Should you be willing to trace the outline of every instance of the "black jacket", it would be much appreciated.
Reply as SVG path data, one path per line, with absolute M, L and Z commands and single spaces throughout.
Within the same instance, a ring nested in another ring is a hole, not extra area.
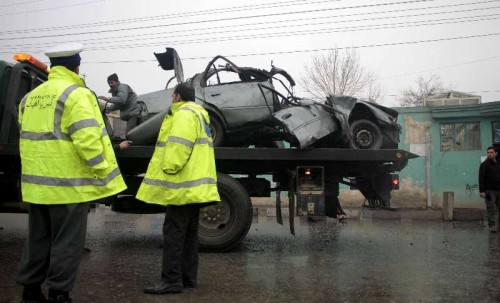
M 479 191 L 480 193 L 491 190 L 494 191 L 500 191 L 500 159 L 497 159 L 496 164 L 494 161 L 487 158 L 486 160 L 482 162 L 479 168 Z

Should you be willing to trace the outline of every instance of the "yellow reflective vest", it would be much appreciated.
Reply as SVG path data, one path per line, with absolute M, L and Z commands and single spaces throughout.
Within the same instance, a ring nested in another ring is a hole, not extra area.
M 92 201 L 118 193 L 124 190 L 126 186 L 119 170 L 112 146 L 104 125 L 95 94 L 86 87 L 84 81 L 75 73 L 62 66 L 56 66 L 50 70 L 48 80 L 26 95 L 20 102 L 18 120 L 20 127 L 20 152 L 22 168 L 21 182 L 23 201 L 38 204 L 65 204 Z
M 172 105 L 172 114 L 166 116 L 162 124 L 153 156 L 150 162 L 144 179 L 137 194 L 136 198 L 145 202 L 163 205 L 180 205 L 220 201 L 217 185 L 215 161 L 212 138 L 210 134 L 208 113 L 199 105 L 189 102 L 177 102 Z

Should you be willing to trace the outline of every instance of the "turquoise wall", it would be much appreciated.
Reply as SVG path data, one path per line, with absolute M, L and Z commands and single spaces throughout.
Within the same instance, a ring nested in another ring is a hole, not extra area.
M 481 157 L 486 154 L 486 148 L 492 144 L 492 121 L 500 121 L 500 101 L 486 104 L 446 107 L 395 108 L 400 114 L 398 121 L 403 127 L 399 148 L 418 153 L 425 151 L 425 137 L 427 132 L 431 141 L 431 194 L 433 207 L 442 207 L 443 192 L 454 192 L 455 207 L 461 207 L 484 208 L 484 201 L 479 197 L 478 186 L 478 169 L 481 162 Z M 449 122 L 480 122 L 481 149 L 462 151 L 441 151 L 440 124 Z M 426 191 L 426 159 L 423 155 L 418 158 L 410 160 L 406 168 L 400 172 L 400 178 L 403 183 L 411 184 L 412 189 Z M 429 125 L 427 131 L 423 131 L 425 125 Z M 424 206 L 427 201 L 422 201 Z
M 402 127 L 402 131 L 400 138 L 399 149 L 415 152 L 412 147 L 415 147 L 415 144 L 423 144 L 425 141 L 425 137 L 420 137 L 422 143 L 416 143 L 409 140 L 407 132 L 409 128 L 408 120 L 410 119 L 415 122 L 422 123 L 428 122 L 430 118 L 430 114 L 421 108 L 395 108 L 400 114 L 398 120 Z M 426 183 L 425 164 L 426 166 L 425 158 L 421 154 L 419 158 L 411 159 L 405 169 L 400 172 L 400 180 L 404 181 L 408 179 L 412 181 L 409 185 L 419 189 L 425 189 Z

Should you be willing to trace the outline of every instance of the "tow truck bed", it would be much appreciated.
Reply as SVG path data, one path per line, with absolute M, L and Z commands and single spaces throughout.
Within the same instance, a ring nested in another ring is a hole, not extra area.
M 252 148 L 220 147 L 215 150 L 217 170 L 229 174 L 267 174 L 285 172 L 298 166 L 322 166 L 326 169 L 334 169 L 337 175 L 350 176 L 355 176 L 372 170 L 388 172 L 399 171 L 408 159 L 418 157 L 414 154 L 403 150 L 359 150 L 332 148 L 318 148 L 302 150 L 296 149 L 268 148 Z M 127 163 L 126 167 L 120 166 L 123 171 L 130 174 L 145 172 L 154 149 L 152 146 L 132 146 L 127 149 L 116 152 L 119 162 Z

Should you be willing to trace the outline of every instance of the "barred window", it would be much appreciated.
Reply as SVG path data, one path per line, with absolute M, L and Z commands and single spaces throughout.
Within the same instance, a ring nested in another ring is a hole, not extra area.
M 468 122 L 466 123 L 442 123 L 440 128 L 441 142 L 441 151 L 453 151 L 476 150 L 481 150 L 480 137 L 480 126 L 479 122 Z

